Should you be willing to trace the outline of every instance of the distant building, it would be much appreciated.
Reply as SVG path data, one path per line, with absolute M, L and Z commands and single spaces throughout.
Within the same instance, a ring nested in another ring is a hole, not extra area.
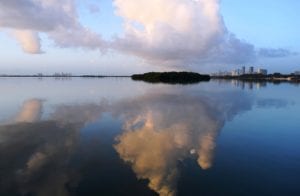
M 300 75 L 300 71 L 295 71 L 294 74 L 296 75 Z
M 254 67 L 250 66 L 252 67 L 249 67 L 249 74 L 253 74 L 254 72 Z
M 231 73 L 231 76 L 237 76 L 238 75 L 237 70 L 233 70 Z
M 241 70 L 239 69 L 235 69 L 237 70 L 233 70 L 231 73 L 232 76 L 239 76 L 241 74 Z
M 246 70 L 245 66 L 243 66 L 241 70 L 241 73 L 242 75 L 245 74 Z
M 267 70 L 265 69 L 258 69 L 258 73 L 257 71 L 258 74 L 267 75 Z

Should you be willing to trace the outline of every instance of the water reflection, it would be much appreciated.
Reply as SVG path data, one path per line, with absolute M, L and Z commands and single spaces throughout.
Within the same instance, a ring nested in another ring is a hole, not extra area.
M 224 94 L 221 101 L 220 96 L 195 96 L 183 95 L 179 93 L 166 94 L 162 93 L 149 95 L 127 102 L 122 103 L 117 113 L 121 114 L 124 119 L 123 133 L 117 137 L 117 143 L 115 147 L 121 158 L 125 161 L 131 164 L 132 168 L 139 179 L 149 179 L 149 187 L 161 195 L 175 195 L 178 178 L 179 177 L 178 162 L 190 157 L 194 157 L 197 161 L 200 168 L 204 170 L 209 169 L 213 164 L 214 151 L 216 146 L 216 139 L 222 126 L 226 120 L 231 118 L 238 113 L 251 108 L 252 100 L 238 93 Z
M 43 101 L 39 99 L 29 99 L 23 103 L 14 120 L 4 123 L 0 128 L 0 155 L 1 159 L 6 161 L 0 161 L 0 168 L 5 168 L 0 170 L 1 174 L 0 181 L 0 195 L 43 195 L 47 196 L 58 195 L 70 195 L 70 190 L 76 185 L 80 175 L 70 167 L 70 160 L 76 149 L 80 136 L 80 129 L 87 122 L 101 113 L 101 108 L 97 107 L 92 110 L 90 105 L 72 107 L 62 106 L 58 107 L 48 119 L 44 121 L 40 121 L 42 115 Z
M 80 138 L 80 131 L 102 117 L 103 113 L 110 113 L 117 119 L 123 123 L 123 133 L 114 136 L 116 140 L 114 147 L 122 160 L 129 163 L 138 178 L 149 180 L 148 187 L 161 195 L 175 195 L 177 183 L 179 176 L 178 162 L 188 158 L 194 158 L 203 170 L 209 169 L 213 164 L 214 151 L 216 146 L 216 138 L 225 121 L 240 112 L 251 108 L 252 101 L 249 97 L 237 92 L 222 94 L 222 100 L 218 94 L 206 94 L 200 93 L 193 96 L 179 90 L 174 89 L 165 92 L 161 90 L 156 93 L 148 93 L 133 99 L 124 99 L 111 104 L 104 99 L 98 103 L 90 103 L 74 105 L 70 104 L 58 105 L 46 118 L 41 121 L 44 101 L 40 99 L 30 99 L 24 102 L 14 121 L 0 127 L 0 157 L 7 162 L 0 161 L 1 168 L 7 168 L 1 172 L 1 180 L 5 179 L 5 183 L 1 185 L 3 193 L 14 194 L 18 193 L 40 195 L 68 195 L 72 187 L 76 187 L 80 179 L 80 172 L 72 169 L 70 161 L 76 148 L 78 150 L 83 147 L 77 142 Z
M 244 89 L 248 89 L 251 90 L 264 88 L 268 86 L 273 84 L 274 85 L 287 84 L 297 86 L 299 86 L 300 84 L 297 82 L 294 83 L 289 81 L 283 81 L 279 80 L 274 81 L 258 80 L 245 80 L 227 79 L 218 79 L 214 81 L 218 82 L 220 84 L 231 84 L 232 86 L 240 88 L 244 90 Z
M 197 170 L 207 174 L 215 168 L 214 159 L 218 138 L 225 123 L 243 112 L 249 111 L 255 106 L 262 109 L 287 107 L 292 102 L 276 97 L 266 96 L 258 98 L 252 96 L 249 91 L 216 89 L 212 89 L 207 83 L 202 86 L 152 86 L 134 96 L 99 96 L 90 101 L 90 94 L 86 94 L 88 102 L 79 102 L 66 100 L 62 103 L 47 106 L 49 99 L 40 97 L 30 98 L 15 105 L 22 105 L 10 119 L 0 126 L 0 195 L 105 195 L 114 193 L 119 194 L 138 195 L 153 194 L 150 189 L 160 195 L 176 195 L 179 180 L 182 176 L 180 165 L 187 159 L 194 162 Z M 118 97 L 118 99 L 109 99 L 112 97 Z
M 17 122 L 36 122 L 40 120 L 42 113 L 42 100 L 38 99 L 32 99 L 25 101 L 22 106 L 14 121 Z
M 1 185 L 0 195 L 5 195 L 59 195 L 68 195 L 68 192 L 65 187 L 67 183 L 71 185 L 76 181 L 77 174 L 73 172 L 71 168 L 67 167 L 68 161 L 73 153 L 79 137 L 79 131 L 70 127 L 58 127 L 55 122 L 47 121 L 49 122 L 25 123 L 20 123 L 9 125 L 0 126 L 0 152 L 1 162 L 0 160 L 1 175 L 0 179 Z
M 91 123 L 99 119 L 103 113 L 107 110 L 108 110 L 108 102 L 104 99 L 98 103 L 90 103 L 74 105 L 59 105 L 50 116 L 51 119 L 61 124 L 67 125 L 68 124 L 76 124 L 81 128 L 88 123 Z
M 256 106 L 259 108 L 274 108 L 278 109 L 280 108 L 284 108 L 290 105 L 294 105 L 295 103 L 293 101 L 289 101 L 285 99 L 266 98 L 264 99 L 258 99 L 256 102 Z

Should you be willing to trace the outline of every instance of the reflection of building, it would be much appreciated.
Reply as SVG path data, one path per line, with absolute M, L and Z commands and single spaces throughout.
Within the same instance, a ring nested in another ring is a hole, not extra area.
M 259 89 L 267 86 L 267 82 L 262 81 L 256 82 L 250 81 L 246 81 L 246 82 L 242 80 L 231 80 L 231 84 L 236 87 L 238 87 L 244 90 L 247 86 L 249 90 L 253 90 L 255 87 L 255 89 Z
M 252 90 L 253 88 L 253 84 L 254 83 L 250 82 L 248 84 L 249 89 Z
M 267 83 L 265 82 L 257 82 L 256 84 L 256 88 L 259 89 L 263 87 L 266 87 L 267 85 Z
M 260 74 L 267 75 L 267 70 L 265 69 L 258 69 L 258 72 L 256 73 Z

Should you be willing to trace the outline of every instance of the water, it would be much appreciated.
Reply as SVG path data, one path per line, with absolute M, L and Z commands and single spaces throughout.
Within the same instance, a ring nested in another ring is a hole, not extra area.
M 148 195 L 287 195 L 300 195 L 300 92 L 299 86 L 291 84 L 242 83 L 235 81 L 213 81 L 190 85 L 149 84 L 142 82 L 135 82 L 127 78 L 84 79 L 76 78 L 67 80 L 20 78 L 1 78 L 0 83 L 0 195 Z

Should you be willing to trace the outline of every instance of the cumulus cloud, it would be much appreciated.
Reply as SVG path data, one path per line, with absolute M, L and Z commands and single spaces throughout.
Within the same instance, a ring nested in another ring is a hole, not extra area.
M 223 62 L 239 63 L 252 60 L 255 55 L 254 46 L 237 38 L 227 30 L 220 12 L 219 0 L 200 0 L 196 1 L 188 0 L 155 0 L 151 1 L 143 0 L 139 1 L 129 0 L 115 0 L 114 3 L 118 15 L 124 18 L 124 23 L 125 31 L 124 35 L 117 38 L 114 46 L 119 49 L 142 57 L 151 60 L 155 60 L 167 63 L 176 63 Z
M 105 48 L 106 43 L 102 39 L 100 35 L 83 26 L 79 21 L 75 3 L 75 0 L 52 0 L 48 1 L 40 0 L 9 0 L 11 1 L 0 0 L 0 27 L 10 29 L 17 32 L 15 36 L 22 46 L 25 52 L 34 53 L 40 53 L 40 40 L 38 37 L 38 33 L 45 33 L 55 42 L 57 46 L 66 47 L 79 47 L 93 49 L 100 49 Z

